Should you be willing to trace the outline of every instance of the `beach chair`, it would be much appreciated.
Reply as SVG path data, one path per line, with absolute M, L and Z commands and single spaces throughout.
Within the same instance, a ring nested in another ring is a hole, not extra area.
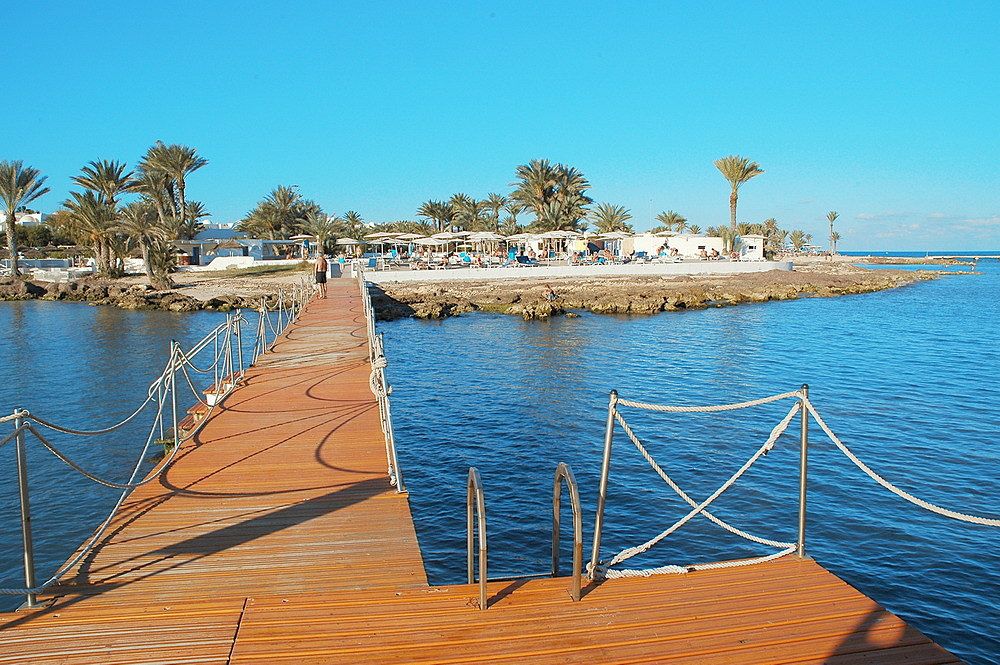
M 518 255 L 516 258 L 518 265 L 526 267 L 533 267 L 538 265 L 538 261 L 523 255 Z

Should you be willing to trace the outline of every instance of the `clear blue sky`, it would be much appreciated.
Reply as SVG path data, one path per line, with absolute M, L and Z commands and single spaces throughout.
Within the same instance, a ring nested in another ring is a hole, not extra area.
M 19 3 L 4 10 L 7 43 L 3 121 L 0 125 L 0 159 L 21 159 L 49 174 L 52 191 L 40 205 L 50 212 L 68 195 L 70 176 L 92 158 L 135 160 L 156 138 L 195 146 L 211 163 L 189 180 L 189 197 L 204 201 L 217 220 L 237 219 L 274 185 L 295 183 L 332 213 L 356 208 L 369 220 L 412 219 L 420 202 L 461 191 L 478 197 L 508 189 L 515 166 L 538 156 L 571 164 L 591 179 L 593 197 L 631 208 L 637 228 L 647 228 L 658 210 L 675 209 L 705 228 L 728 220 L 728 187 L 711 162 L 733 152 L 758 160 L 767 172 L 742 188 L 740 221 L 775 217 L 786 228 L 801 227 L 825 238 L 825 212 L 840 211 L 841 249 L 1000 249 L 1000 2 L 866 2 L 855 3 L 490 3 L 188 3 Z

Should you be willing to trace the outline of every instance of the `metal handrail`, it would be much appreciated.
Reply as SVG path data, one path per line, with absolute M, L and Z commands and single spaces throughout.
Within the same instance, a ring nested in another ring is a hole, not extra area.
M 552 539 L 552 576 L 556 578 L 559 574 L 560 517 L 562 484 L 564 480 L 569 492 L 573 516 L 573 559 L 572 580 L 570 595 L 574 601 L 579 601 L 581 597 L 581 585 L 583 546 L 583 522 L 581 505 L 577 482 L 569 466 L 561 461 L 556 468 L 553 484 L 553 516 Z
M 468 584 L 475 584 L 474 547 L 473 503 L 475 497 L 479 547 L 478 557 L 479 571 L 480 610 L 484 610 L 488 608 L 487 593 L 487 579 L 488 555 L 485 498 L 480 475 L 476 467 L 470 467 L 467 485 L 467 552 Z

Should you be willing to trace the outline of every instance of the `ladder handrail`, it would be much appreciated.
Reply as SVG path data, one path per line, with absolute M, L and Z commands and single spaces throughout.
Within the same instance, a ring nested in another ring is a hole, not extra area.
M 553 485 L 552 567 L 552 576 L 557 577 L 559 572 L 560 519 L 562 486 L 564 480 L 569 492 L 573 516 L 573 557 L 572 584 L 570 590 L 570 595 L 574 601 L 579 601 L 581 597 L 581 585 L 583 546 L 582 534 L 583 526 L 582 511 L 577 482 L 569 466 L 565 462 L 560 462 L 555 470 Z
M 477 524 L 478 522 L 479 560 L 479 575 L 480 609 L 484 610 L 488 608 L 487 595 L 487 571 L 488 557 L 485 498 L 480 474 L 475 467 L 470 467 L 467 484 L 467 553 L 468 583 L 472 585 L 475 581 L 474 550 L 473 501 L 475 497 Z

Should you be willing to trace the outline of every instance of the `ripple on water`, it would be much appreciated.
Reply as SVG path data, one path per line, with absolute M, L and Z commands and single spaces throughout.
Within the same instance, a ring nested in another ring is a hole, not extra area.
M 812 398 L 839 436 L 885 477 L 928 500 L 985 514 L 998 512 L 1000 443 L 1000 304 L 994 296 L 1000 283 L 1000 267 L 983 263 L 981 277 L 959 276 L 888 292 L 833 299 L 813 299 L 634 318 L 593 316 L 528 323 L 500 315 L 478 314 L 437 322 L 405 320 L 384 325 L 399 450 L 427 571 L 433 583 L 463 582 L 465 478 L 469 465 L 479 467 L 486 487 L 492 571 L 503 574 L 544 571 L 548 565 L 552 473 L 558 460 L 570 463 L 580 483 L 586 524 L 592 525 L 608 390 L 651 401 L 697 403 L 737 400 L 811 384 Z M 971 663 L 993 663 L 1000 650 L 1000 537 L 995 530 L 947 521 L 900 501 L 857 471 L 814 427 L 810 461 L 809 550 L 825 565 Z M 758 447 L 788 406 L 772 405 L 759 410 L 718 415 L 626 414 L 636 431 L 680 484 L 696 497 L 706 497 Z M 610 487 L 603 555 L 644 541 L 686 512 L 685 506 L 649 469 L 618 430 Z M 795 539 L 797 448 L 794 425 L 778 446 L 719 501 L 717 514 L 757 534 L 788 540 Z M 767 553 L 698 519 L 633 563 L 641 566 L 696 562 Z

